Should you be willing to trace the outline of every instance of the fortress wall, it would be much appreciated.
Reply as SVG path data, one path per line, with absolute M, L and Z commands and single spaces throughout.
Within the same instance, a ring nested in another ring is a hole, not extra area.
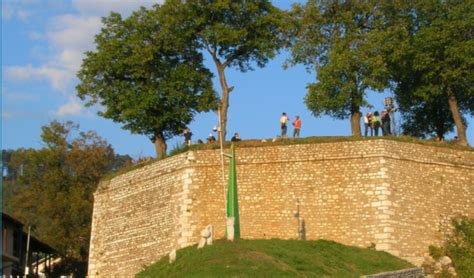
M 380 199 L 372 192 L 385 181 L 385 173 L 380 171 L 381 165 L 379 155 L 384 150 L 373 145 L 368 151 L 366 146 L 369 142 L 342 142 L 321 144 L 247 148 L 236 149 L 241 230 L 242 237 L 250 239 L 259 238 L 272 238 L 295 239 L 302 237 L 309 239 L 326 238 L 353 245 L 368 246 L 375 242 L 374 234 L 384 230 L 377 225 L 377 211 L 370 204 Z M 222 237 L 224 233 L 224 215 L 223 188 L 218 151 L 196 152 L 196 159 L 199 169 L 194 182 L 199 184 L 199 188 L 208 188 L 198 193 L 197 204 L 194 208 L 198 218 L 198 227 L 213 223 L 217 237 Z M 226 174 L 228 170 L 227 164 L 225 168 Z
M 374 244 L 378 250 L 384 250 L 417 263 L 429 244 L 441 243 L 449 229 L 449 220 L 458 213 L 474 217 L 473 205 L 474 187 L 474 152 L 456 150 L 384 140 L 236 148 L 241 231 L 242 238 L 327 239 L 351 245 L 366 247 Z M 99 274 L 132 276 L 144 265 L 157 260 L 174 248 L 181 248 L 198 242 L 201 229 L 212 223 L 216 238 L 223 238 L 225 220 L 224 193 L 219 149 L 189 152 L 122 175 L 102 184 L 95 196 L 89 275 Z M 228 161 L 225 168 L 227 186 Z
M 140 270 L 143 266 L 148 265 L 167 253 L 173 248 L 179 233 L 178 226 L 181 216 L 179 202 L 185 192 L 183 191 L 186 166 L 186 154 L 167 159 L 165 163 L 154 163 L 114 178 L 107 182 L 102 182 L 94 196 L 94 208 L 91 237 L 89 267 L 89 276 L 108 277 L 131 277 Z
M 460 215 L 467 215 L 474 218 L 474 152 L 465 152 L 442 148 L 429 147 L 419 148 L 411 148 L 407 146 L 400 148 L 395 145 L 390 147 L 395 158 L 386 159 L 390 182 L 389 190 L 391 194 L 388 199 L 392 202 L 391 229 L 386 235 L 391 235 L 387 240 L 387 248 L 393 250 L 392 253 L 418 265 L 422 263 L 424 254 L 428 252 L 427 246 L 432 245 L 441 246 L 451 231 L 451 221 L 453 217 Z

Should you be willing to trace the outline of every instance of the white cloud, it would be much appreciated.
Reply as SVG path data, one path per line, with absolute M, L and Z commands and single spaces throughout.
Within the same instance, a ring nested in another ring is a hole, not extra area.
M 2 111 L 2 118 L 7 119 L 11 118 L 13 117 L 13 113 L 8 111 Z
M 81 115 L 82 107 L 82 105 L 74 98 L 70 98 L 68 103 L 65 104 L 60 107 L 56 113 L 58 116 L 77 115 L 75 116 Z
M 129 15 L 133 10 L 135 10 L 141 6 L 150 7 L 154 4 L 159 3 L 163 3 L 165 0 L 119 0 L 121 1 L 113 0 L 73 0 L 73 5 L 81 14 L 86 15 L 106 16 L 112 11 L 117 12 L 125 16 Z
M 52 28 L 47 33 L 47 37 L 50 44 L 56 51 L 54 59 L 54 63 L 75 73 L 80 67 L 84 56 L 84 52 L 94 49 L 94 36 L 100 31 L 101 25 L 101 19 L 98 17 L 91 17 L 68 15 L 61 15 L 53 19 L 51 23 Z
M 75 95 L 70 86 L 76 77 L 76 73 L 80 68 L 85 52 L 94 49 L 94 37 L 102 28 L 101 17 L 106 16 L 112 11 L 119 12 L 125 17 L 141 6 L 150 7 L 154 4 L 163 2 L 165 0 L 72 0 L 72 5 L 78 12 L 74 14 L 61 14 L 48 19 L 47 29 L 42 32 L 35 31 L 27 34 L 32 41 L 45 39 L 48 45 L 45 49 L 32 46 L 32 51 L 36 51 L 35 56 L 48 61 L 39 66 L 28 65 L 24 66 L 14 66 L 6 67 L 4 72 L 6 77 L 19 80 L 40 79 L 47 80 L 54 90 L 60 91 L 70 97 L 68 102 L 53 113 L 60 116 L 69 115 L 85 115 L 81 104 L 71 96 Z M 21 0 L 3 0 L 2 5 L 2 18 L 12 18 L 16 17 L 25 20 L 31 15 L 32 11 L 39 8 L 42 3 L 54 8 L 57 1 Z M 58 4 L 57 8 L 64 8 Z M 64 4 L 62 0 L 57 0 Z
M 9 92 L 3 91 L 2 96 L 6 102 L 10 102 L 21 101 L 21 102 L 26 101 L 36 101 L 40 99 L 40 96 L 37 94 L 26 93 L 14 92 Z
M 3 0 L 2 3 L 2 20 L 7 20 L 18 19 L 25 22 L 30 18 L 33 13 L 32 7 L 40 3 L 38 0 Z
M 53 67 L 46 65 L 39 67 L 33 67 L 31 64 L 26 66 L 11 66 L 5 68 L 5 77 L 9 78 L 21 80 L 38 79 L 45 79 L 49 80 L 51 85 L 53 89 L 64 92 L 69 84 L 73 76 L 71 73 L 66 70 L 61 69 Z
M 3 5 L 3 2 L 2 5 L 2 20 L 9 20 L 13 17 L 15 13 L 14 8 L 10 5 Z
M 34 32 L 30 32 L 29 31 L 28 36 L 30 39 L 31 40 L 40 40 L 44 38 L 43 34 L 39 33 L 40 32 L 36 32 L 32 31 Z
M 18 18 L 22 21 L 27 21 L 28 17 L 29 18 L 32 13 L 32 12 L 25 10 L 18 10 L 17 13 Z

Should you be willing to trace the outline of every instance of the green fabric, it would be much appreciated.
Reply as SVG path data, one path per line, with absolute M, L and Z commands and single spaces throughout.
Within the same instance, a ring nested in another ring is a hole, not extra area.
M 234 217 L 234 239 L 240 239 L 240 227 L 239 214 L 238 203 L 237 184 L 236 165 L 234 145 L 232 143 L 231 148 L 231 158 L 229 166 L 229 177 L 227 197 L 227 217 Z

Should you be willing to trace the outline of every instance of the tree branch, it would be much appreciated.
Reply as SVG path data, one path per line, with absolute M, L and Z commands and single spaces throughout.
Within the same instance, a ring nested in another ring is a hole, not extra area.
M 217 54 L 217 48 L 214 46 L 212 50 L 211 49 L 209 45 L 209 43 L 202 35 L 201 37 L 204 42 L 204 45 L 206 49 L 212 57 L 215 62 L 220 65 L 221 64 L 218 58 L 217 57 L 216 52 Z

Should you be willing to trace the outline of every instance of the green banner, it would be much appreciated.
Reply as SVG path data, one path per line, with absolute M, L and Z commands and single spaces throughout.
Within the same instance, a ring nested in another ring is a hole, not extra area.
M 229 167 L 229 179 L 228 183 L 227 202 L 227 217 L 234 217 L 234 239 L 240 239 L 240 228 L 239 213 L 238 202 L 237 183 L 236 162 L 234 145 L 232 143 L 231 148 L 231 155 Z

